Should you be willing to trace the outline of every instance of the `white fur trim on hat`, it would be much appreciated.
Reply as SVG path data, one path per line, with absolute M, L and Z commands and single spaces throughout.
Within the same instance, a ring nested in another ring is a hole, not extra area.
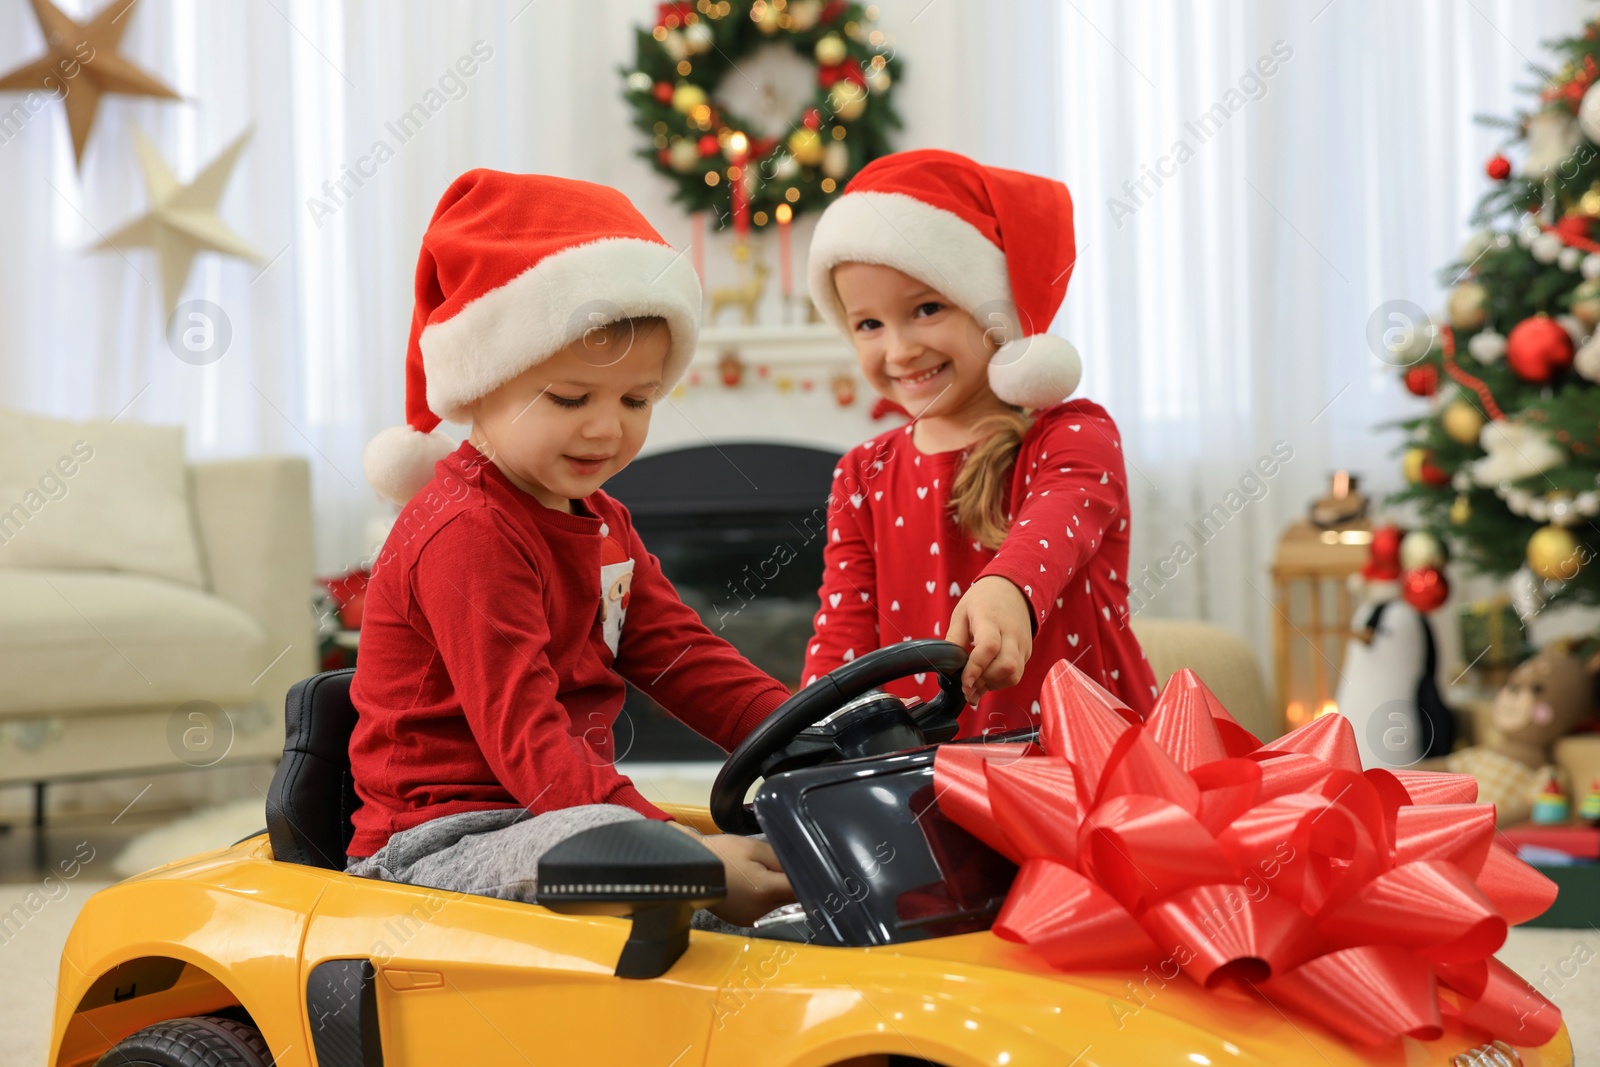
M 588 329 L 627 317 L 660 316 L 667 321 L 672 337 L 663 377 L 662 391 L 670 390 L 687 366 L 694 352 L 701 309 L 701 291 L 698 278 L 687 258 L 663 244 L 632 238 L 609 238 L 569 248 L 545 258 L 504 285 L 468 303 L 449 319 L 425 326 L 419 340 L 425 369 L 428 407 L 447 422 L 468 422 L 467 405 L 583 336 Z
M 1081 380 L 1081 359 L 1071 342 L 1052 334 L 1042 333 L 1006 342 L 996 351 L 989 364 L 988 378 L 991 389 L 1002 401 L 1025 409 L 1036 410 L 1056 404 L 1070 396 Z
M 363 454 L 363 468 L 369 482 L 382 497 L 403 505 L 433 478 L 435 465 L 459 446 L 439 430 L 424 434 L 407 425 L 388 427 L 375 436 L 367 445 Z
M 848 333 L 845 313 L 832 280 L 831 269 L 843 262 L 860 262 L 891 267 L 926 283 L 973 315 L 985 328 L 1004 326 L 1008 336 L 1016 336 L 1017 319 L 1004 253 L 976 228 L 953 213 L 902 193 L 865 191 L 843 195 L 824 212 L 815 229 L 808 258 L 808 287 L 817 309 L 827 322 Z

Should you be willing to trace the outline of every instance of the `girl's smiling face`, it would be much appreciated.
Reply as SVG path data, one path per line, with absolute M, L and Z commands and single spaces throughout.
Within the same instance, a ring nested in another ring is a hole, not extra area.
M 946 419 L 962 424 L 1004 407 L 991 390 L 987 375 L 989 359 L 997 348 L 997 339 L 981 328 L 972 315 L 923 282 L 888 266 L 851 262 L 834 267 L 832 277 L 863 375 L 878 394 L 896 402 L 918 419 Z

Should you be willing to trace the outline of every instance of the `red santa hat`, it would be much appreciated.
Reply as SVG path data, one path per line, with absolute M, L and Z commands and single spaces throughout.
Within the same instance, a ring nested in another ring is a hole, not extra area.
M 1063 183 L 1020 172 L 985 166 L 959 154 L 937 150 L 915 150 L 890 154 L 866 165 L 818 221 L 810 250 L 808 274 L 810 293 L 821 315 L 838 329 L 849 330 L 830 272 L 839 263 L 858 262 L 890 266 L 931 286 L 974 316 L 985 329 L 1000 326 L 1004 341 L 989 363 L 989 384 L 1002 401 L 1034 410 L 1059 402 L 1072 393 L 1081 378 L 1081 362 L 1072 344 L 1046 332 L 1061 305 L 1076 258 L 1071 197 Z
M 370 484 L 384 497 L 403 504 L 432 478 L 435 464 L 457 446 L 436 428 L 441 421 L 464 422 L 470 418 L 469 405 L 584 335 L 585 330 L 630 317 L 659 316 L 667 321 L 671 338 L 662 387 L 669 390 L 686 367 L 694 351 L 701 308 L 701 286 L 691 264 L 672 250 L 621 192 L 598 184 L 555 177 L 477 169 L 456 178 L 440 201 L 424 236 L 415 277 L 415 306 L 406 360 L 406 425 L 383 430 L 367 445 L 362 462 Z
M 1396 525 L 1385 525 L 1373 529 L 1368 558 L 1361 571 L 1361 577 L 1369 582 L 1397 582 L 1401 574 L 1400 547 L 1404 532 Z

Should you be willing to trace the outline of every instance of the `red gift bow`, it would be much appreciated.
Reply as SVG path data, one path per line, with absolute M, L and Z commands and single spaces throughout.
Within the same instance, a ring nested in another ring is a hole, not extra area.
M 1556 899 L 1556 885 L 1494 842 L 1494 806 L 1476 803 L 1477 784 L 1469 775 L 1362 768 L 1351 725 L 1341 714 L 1324 715 L 1265 746 L 1235 721 L 1191 670 L 1172 676 L 1146 721 L 1064 660 L 1053 667 L 1042 688 L 1039 744 L 945 745 L 934 764 L 938 804 L 950 818 L 1021 867 L 993 928 L 1000 937 L 1029 945 L 1051 965 L 1064 970 L 1135 969 L 1148 964 L 1176 965 L 1208 989 L 1225 980 L 1247 983 L 1271 1000 L 1285 1002 L 1352 1041 L 1374 1046 L 1402 1035 L 1433 1041 L 1448 1014 L 1515 1045 L 1542 1046 L 1560 1029 L 1560 1010 L 1493 957 L 1510 926 L 1541 914 Z

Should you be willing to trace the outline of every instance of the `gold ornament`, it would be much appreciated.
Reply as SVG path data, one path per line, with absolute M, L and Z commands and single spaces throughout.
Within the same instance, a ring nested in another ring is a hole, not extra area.
M 829 91 L 829 108 L 841 121 L 852 121 L 860 117 L 865 109 L 867 94 L 865 88 L 852 81 L 846 79 L 835 83 Z
M 1592 330 L 1600 321 L 1600 279 L 1590 279 L 1582 282 L 1573 292 L 1571 306 L 1571 313 Z
M 789 151 L 801 165 L 814 166 L 821 161 L 824 149 L 819 132 L 802 127 L 793 131 L 788 140 Z
M 688 114 L 696 108 L 707 104 L 707 95 L 704 89 L 692 83 L 682 82 L 675 87 L 672 97 L 672 107 L 677 111 L 684 114 Z
M 1583 193 L 1578 202 L 1579 211 L 1583 214 L 1590 215 L 1600 215 L 1600 181 L 1592 183 L 1589 189 Z
M 80 24 L 65 15 L 47 0 L 33 0 L 32 6 L 45 42 L 46 54 L 0 76 L 0 92 L 25 92 L 64 102 L 76 162 L 80 169 L 87 141 L 94 123 L 102 95 L 110 93 L 178 100 L 178 94 L 117 53 L 123 35 L 132 19 L 128 16 L 133 3 L 116 2 L 105 5 L 92 20 Z
M 1481 328 L 1487 321 L 1486 301 L 1488 294 L 1484 286 L 1476 282 L 1467 282 L 1458 286 L 1452 291 L 1448 300 L 1447 311 L 1452 324 L 1457 330 L 1470 332 Z
M 829 67 L 836 66 L 843 62 L 846 57 L 847 49 L 842 39 L 835 35 L 831 34 L 820 39 L 815 47 L 815 58 L 820 65 Z
M 1416 447 L 1405 450 L 1402 461 L 1402 468 L 1406 480 L 1412 484 L 1423 484 L 1422 470 L 1423 466 L 1430 458 L 1427 449 Z
M 1526 555 L 1528 564 L 1534 574 L 1547 580 L 1570 580 L 1575 577 L 1583 561 L 1580 555 L 1581 546 L 1572 533 L 1565 528 L 1549 525 L 1537 530 L 1528 542 Z
M 1459 526 L 1468 522 L 1471 516 L 1471 508 L 1468 496 L 1460 493 L 1450 507 L 1449 516 L 1452 524 Z
M 221 152 L 188 184 L 181 184 L 154 147 L 135 126 L 132 134 L 150 204 L 144 215 L 118 229 L 96 246 L 95 251 L 149 247 L 155 251 L 159 260 L 165 312 L 169 315 L 177 306 L 195 257 L 202 252 L 214 252 L 260 264 L 267 259 L 221 221 L 216 210 L 236 161 L 251 134 L 248 130 Z
M 668 150 L 668 162 L 672 169 L 679 173 L 689 173 L 699 167 L 701 156 L 695 141 L 687 138 L 674 138 Z
M 1470 403 L 1463 399 L 1456 399 L 1449 402 L 1442 412 L 1441 421 L 1445 433 L 1453 440 L 1462 445 L 1476 445 L 1486 420 L 1482 413 Z

